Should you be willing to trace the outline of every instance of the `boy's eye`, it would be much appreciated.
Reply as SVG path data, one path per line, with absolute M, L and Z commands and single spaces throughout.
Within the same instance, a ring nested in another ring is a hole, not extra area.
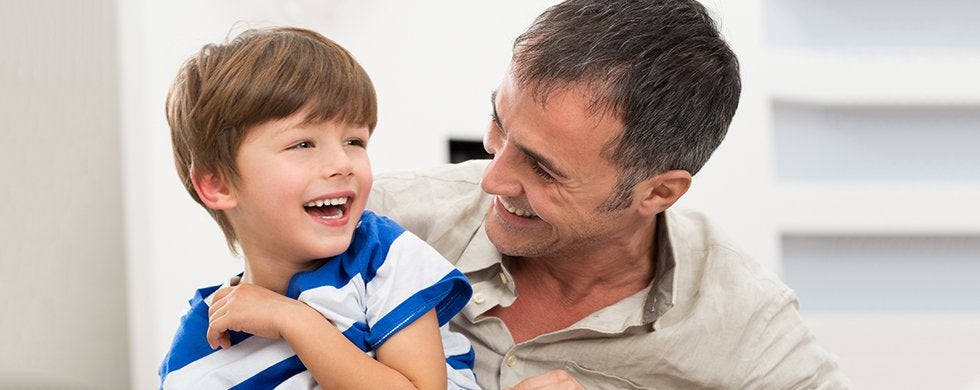
M 367 144 L 365 140 L 359 139 L 350 139 L 345 142 L 346 145 L 361 147 L 366 147 Z
M 294 149 L 298 149 L 313 148 L 314 146 L 313 142 L 307 141 L 302 141 L 291 147 Z

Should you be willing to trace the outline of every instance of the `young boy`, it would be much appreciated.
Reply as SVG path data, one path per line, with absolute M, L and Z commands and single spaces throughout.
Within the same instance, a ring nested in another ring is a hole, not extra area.
M 373 181 L 365 146 L 376 123 L 376 98 L 370 78 L 345 49 L 315 32 L 294 28 L 249 29 L 228 43 L 207 45 L 181 68 L 168 94 L 167 109 L 178 173 L 187 191 L 220 225 L 233 252 L 239 247 L 244 258 L 244 272 L 223 285 L 198 290 L 160 369 L 162 388 L 408 388 L 447 388 L 477 388 L 472 372 L 473 352 L 468 340 L 444 326 L 467 303 L 472 291 L 464 276 L 428 245 L 393 222 L 363 209 Z

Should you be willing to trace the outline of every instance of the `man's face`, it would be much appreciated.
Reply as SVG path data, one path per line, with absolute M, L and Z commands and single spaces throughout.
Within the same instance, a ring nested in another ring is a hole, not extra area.
M 602 112 L 589 112 L 590 95 L 584 87 L 571 86 L 560 88 L 549 96 L 545 105 L 531 98 L 530 91 L 519 87 L 510 71 L 493 96 L 493 119 L 484 138 L 485 149 L 495 157 L 482 178 L 482 190 L 494 196 L 486 222 L 487 234 L 498 250 L 507 255 L 525 257 L 578 255 L 618 242 L 617 238 L 629 237 L 631 224 L 625 217 L 629 209 L 613 211 L 599 211 L 602 205 L 614 194 L 619 170 L 601 154 L 605 146 L 622 131 L 623 122 Z

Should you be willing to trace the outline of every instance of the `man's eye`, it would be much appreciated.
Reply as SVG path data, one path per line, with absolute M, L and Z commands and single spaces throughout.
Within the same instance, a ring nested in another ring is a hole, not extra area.
M 495 113 L 491 113 L 490 117 L 492 122 L 497 129 L 502 131 L 502 127 L 500 121 L 498 117 Z
M 549 181 L 554 179 L 554 177 L 542 168 L 536 163 L 532 162 L 531 165 L 533 171 L 539 176 Z

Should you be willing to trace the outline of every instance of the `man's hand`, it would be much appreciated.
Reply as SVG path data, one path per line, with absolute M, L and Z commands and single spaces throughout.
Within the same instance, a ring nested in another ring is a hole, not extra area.
M 282 338 L 283 322 L 292 320 L 306 311 L 315 310 L 299 301 L 294 300 L 254 284 L 241 284 L 237 286 L 222 288 L 215 292 L 209 311 L 209 328 L 207 332 L 207 341 L 212 348 L 222 347 L 226 349 L 231 347 L 228 331 L 240 331 L 249 333 L 263 338 L 278 339 Z
M 584 387 L 579 384 L 569 373 L 563 370 L 553 370 L 540 375 L 528 378 L 522 381 L 513 387 L 505 388 L 511 390 L 535 390 L 539 389 L 558 390 L 584 390 Z

